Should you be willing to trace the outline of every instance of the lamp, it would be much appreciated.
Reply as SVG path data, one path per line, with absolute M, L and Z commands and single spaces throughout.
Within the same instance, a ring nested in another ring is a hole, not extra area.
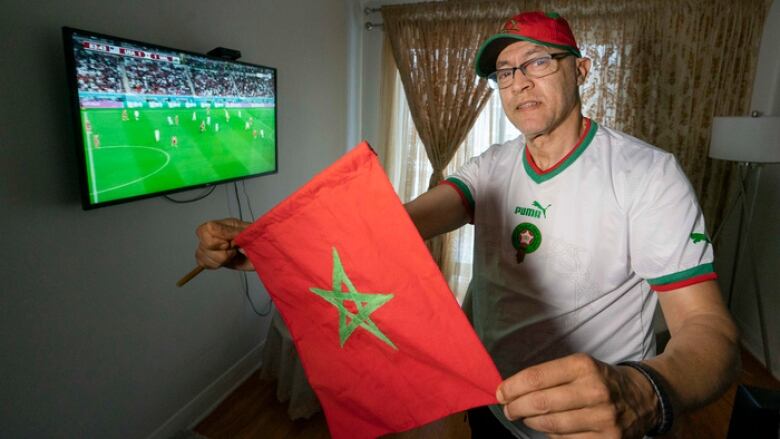
M 714 117 L 712 128 L 712 138 L 709 153 L 710 158 L 747 163 L 780 163 L 780 117 L 762 117 L 756 112 L 754 117 Z
M 761 117 L 760 113 L 754 111 L 750 117 L 714 117 L 713 122 L 709 158 L 738 162 L 739 176 L 739 194 L 735 203 L 740 203 L 741 207 L 737 240 L 736 257 L 732 267 L 732 273 L 728 293 L 728 308 L 731 309 L 732 294 L 739 264 L 745 253 L 752 269 L 762 340 L 762 346 L 767 369 L 771 370 L 771 358 L 764 320 L 764 313 L 758 279 L 750 251 L 749 235 L 760 178 L 761 166 L 770 163 L 780 163 L 780 117 Z M 748 199 L 745 193 L 745 181 L 754 181 L 752 188 L 752 196 Z M 742 245 L 743 229 L 745 237 L 745 246 Z M 745 219 L 747 203 L 747 219 Z

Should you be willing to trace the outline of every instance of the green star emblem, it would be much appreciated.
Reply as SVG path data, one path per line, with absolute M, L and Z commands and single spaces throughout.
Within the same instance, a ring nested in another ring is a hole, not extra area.
M 339 312 L 339 328 L 340 344 L 342 348 L 347 340 L 358 327 L 363 328 L 393 348 L 398 349 L 392 341 L 384 335 L 370 318 L 370 314 L 393 298 L 394 294 L 367 294 L 358 292 L 346 273 L 341 262 L 337 250 L 333 247 L 333 261 L 332 290 L 327 290 L 311 287 L 310 291 L 319 296 L 336 307 Z M 354 303 L 357 310 L 355 314 L 344 305 L 347 300 Z M 342 284 L 346 285 L 347 291 L 342 291 Z

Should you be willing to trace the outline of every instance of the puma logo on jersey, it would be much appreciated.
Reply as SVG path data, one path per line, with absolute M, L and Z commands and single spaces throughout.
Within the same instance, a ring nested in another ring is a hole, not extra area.
M 549 204 L 544 208 L 539 201 L 534 201 L 532 204 L 533 207 L 525 207 L 517 206 L 514 213 L 517 215 L 526 216 L 536 218 L 542 217 L 546 218 L 546 212 L 549 207 L 551 207 L 551 204 Z
M 699 243 L 703 241 L 708 243 L 712 243 L 711 242 L 707 235 L 703 233 L 695 233 L 695 232 L 690 234 L 690 238 L 694 244 L 695 244 Z
M 545 218 L 546 218 L 546 213 L 547 209 L 552 205 L 548 203 L 547 207 L 542 207 L 541 204 L 537 201 L 535 201 L 531 204 L 541 210 Z

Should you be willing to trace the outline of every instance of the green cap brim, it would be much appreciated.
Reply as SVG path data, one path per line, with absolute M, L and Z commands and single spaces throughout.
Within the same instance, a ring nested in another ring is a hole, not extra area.
M 509 45 L 518 41 L 526 41 L 543 46 L 561 49 L 569 52 L 579 58 L 581 57 L 581 53 L 576 47 L 561 45 L 540 41 L 527 37 L 515 34 L 505 34 L 501 33 L 492 36 L 481 45 L 477 53 L 475 66 L 478 77 L 486 78 L 491 73 L 496 70 L 496 60 L 501 51 Z

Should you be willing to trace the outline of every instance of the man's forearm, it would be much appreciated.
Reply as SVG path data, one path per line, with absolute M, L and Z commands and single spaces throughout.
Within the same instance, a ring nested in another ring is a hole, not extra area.
M 729 315 L 713 314 L 701 314 L 687 318 L 673 333 L 664 353 L 644 362 L 662 375 L 669 387 L 667 390 L 677 413 L 693 410 L 707 404 L 725 392 L 734 380 L 739 370 L 740 358 L 738 339 L 738 331 Z
M 422 237 L 427 240 L 441 234 L 454 230 L 468 222 L 468 214 L 455 190 L 445 185 L 440 185 L 430 190 L 404 206 Z

